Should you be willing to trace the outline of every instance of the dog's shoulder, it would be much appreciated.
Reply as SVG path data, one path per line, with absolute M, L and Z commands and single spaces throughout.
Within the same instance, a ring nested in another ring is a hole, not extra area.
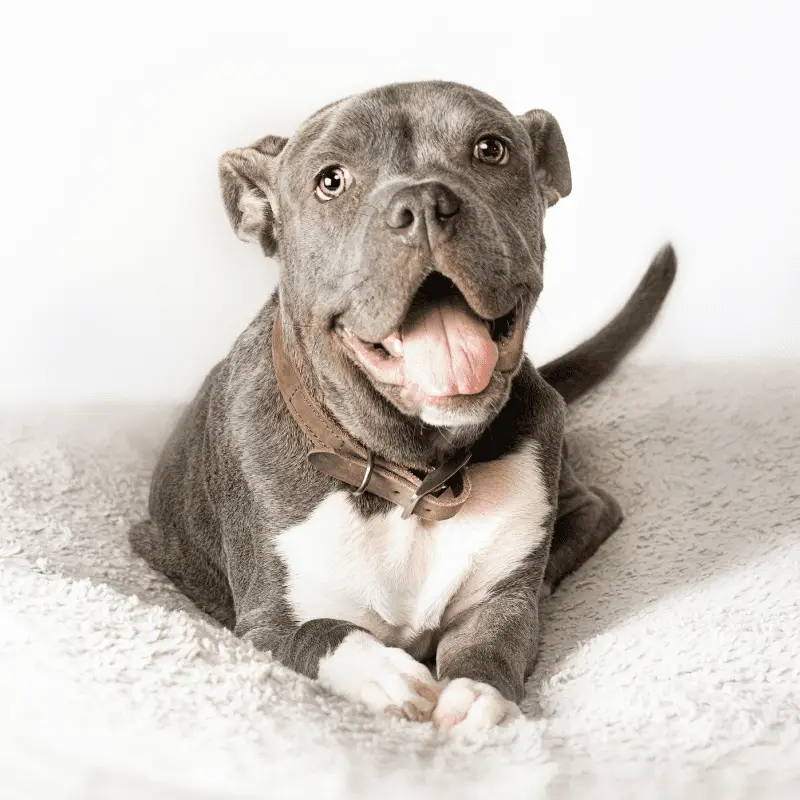
M 272 327 L 278 308 L 277 292 L 239 338 L 222 365 L 211 392 L 205 426 L 205 458 L 208 465 L 208 488 L 220 506 L 254 505 L 253 514 L 265 515 L 259 526 L 260 531 L 272 534 L 306 518 L 331 489 L 331 481 L 314 470 L 307 462 L 308 443 L 303 433 L 293 421 L 280 392 L 272 359 Z
M 203 536 L 221 536 L 220 521 L 230 522 L 229 527 L 236 527 L 234 517 L 244 513 L 252 515 L 268 508 L 272 513 L 259 522 L 259 531 L 278 529 L 306 517 L 326 493 L 305 459 L 306 444 L 302 434 L 293 423 L 280 395 L 271 359 L 271 330 L 278 304 L 277 292 L 236 341 L 227 356 L 211 370 L 193 401 L 187 406 L 164 449 L 154 474 L 151 490 L 151 514 L 156 522 L 170 528 L 184 529 L 194 520 L 203 519 Z

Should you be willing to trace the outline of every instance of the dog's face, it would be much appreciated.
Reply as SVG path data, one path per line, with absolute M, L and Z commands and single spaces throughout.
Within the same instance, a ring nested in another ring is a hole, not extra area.
M 352 403 L 367 402 L 376 391 L 400 411 L 436 427 L 485 426 L 503 405 L 522 357 L 524 331 L 541 289 L 544 246 L 542 223 L 546 207 L 571 191 L 571 179 L 566 149 L 557 122 L 543 110 L 515 117 L 493 98 L 462 85 L 443 83 L 390 85 L 328 106 L 307 120 L 292 138 L 269 137 L 221 157 L 220 171 L 226 208 L 239 238 L 259 242 L 266 253 L 280 260 L 281 306 L 327 395 L 352 398 L 344 417 L 358 414 Z

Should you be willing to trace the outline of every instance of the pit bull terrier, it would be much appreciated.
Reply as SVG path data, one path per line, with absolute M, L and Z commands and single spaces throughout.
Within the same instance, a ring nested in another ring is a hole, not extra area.
M 524 332 L 543 285 L 544 211 L 572 191 L 570 168 L 562 132 L 551 114 L 537 109 L 516 117 L 493 98 L 466 86 L 441 81 L 386 86 L 330 104 L 309 118 L 291 138 L 268 136 L 222 156 L 219 170 L 225 207 L 235 232 L 281 264 L 278 288 L 223 361 L 214 367 L 172 434 L 154 474 L 149 505 L 151 518 L 131 531 L 133 548 L 234 633 L 340 695 L 379 711 L 465 733 L 514 720 L 537 654 L 539 599 L 591 555 L 622 521 L 620 507 L 606 491 L 582 484 L 570 467 L 563 441 L 565 406 L 610 374 L 652 323 L 673 281 L 676 265 L 670 246 L 660 251 L 623 311 L 591 340 L 538 371 L 523 353 Z

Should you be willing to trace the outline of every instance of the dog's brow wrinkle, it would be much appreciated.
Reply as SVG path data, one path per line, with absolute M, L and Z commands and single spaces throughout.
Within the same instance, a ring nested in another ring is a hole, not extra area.
M 414 126 L 406 113 L 400 115 L 397 124 L 397 142 L 395 147 L 394 160 L 399 168 L 405 167 L 410 168 L 413 163 L 413 156 L 415 145 L 415 137 Z

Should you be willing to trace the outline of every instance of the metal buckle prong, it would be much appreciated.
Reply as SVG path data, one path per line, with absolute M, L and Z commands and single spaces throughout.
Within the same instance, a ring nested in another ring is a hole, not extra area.
M 374 455 L 371 451 L 368 452 L 367 463 L 364 475 L 360 484 L 356 489 L 351 491 L 352 495 L 357 496 L 361 495 L 365 492 L 371 478 L 374 467 Z
M 466 466 L 471 457 L 471 452 L 460 454 L 441 465 L 426 476 L 403 508 L 401 518 L 406 519 L 412 515 L 418 503 L 427 495 L 435 491 L 446 484 L 449 480 Z

